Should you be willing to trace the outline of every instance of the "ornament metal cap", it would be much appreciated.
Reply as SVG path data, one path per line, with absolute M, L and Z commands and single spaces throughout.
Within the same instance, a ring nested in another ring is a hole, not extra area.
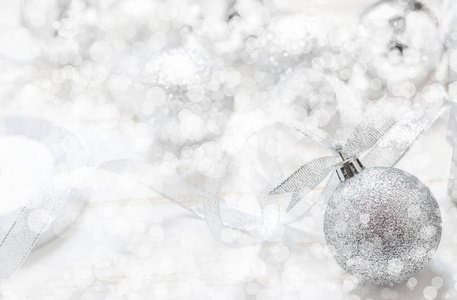
M 364 167 L 358 158 L 352 158 L 348 159 L 344 156 L 342 152 L 338 152 L 340 156 L 343 161 L 343 163 L 338 166 L 337 165 L 336 172 L 341 182 L 343 182 L 348 179 L 352 178 L 354 175 L 358 174 L 363 171 Z

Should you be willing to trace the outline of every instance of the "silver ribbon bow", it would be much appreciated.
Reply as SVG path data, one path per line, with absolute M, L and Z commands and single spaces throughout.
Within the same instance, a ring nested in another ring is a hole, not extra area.
M 393 113 L 386 100 L 382 100 L 362 121 L 353 131 L 343 146 L 335 140 L 330 148 L 337 155 L 318 158 L 313 160 L 302 166 L 269 194 L 275 194 L 292 193 L 292 197 L 288 207 L 288 211 L 294 207 L 301 199 L 315 188 L 328 174 L 332 170 L 341 162 L 341 158 L 345 159 L 357 157 L 363 152 L 373 147 L 392 127 L 396 122 Z

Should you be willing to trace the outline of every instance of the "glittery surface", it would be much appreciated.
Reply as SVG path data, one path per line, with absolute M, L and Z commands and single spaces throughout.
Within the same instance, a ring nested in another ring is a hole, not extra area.
M 340 266 L 348 272 L 362 280 L 378 284 L 400 283 L 416 273 L 424 267 L 433 256 L 439 244 L 441 237 L 441 218 L 438 204 L 428 188 L 417 178 L 403 171 L 392 168 L 369 168 L 338 186 L 330 199 L 325 213 L 324 226 L 325 238 L 330 251 Z

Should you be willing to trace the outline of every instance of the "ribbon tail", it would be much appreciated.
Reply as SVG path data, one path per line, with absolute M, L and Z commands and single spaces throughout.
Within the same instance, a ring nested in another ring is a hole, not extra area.
M 322 182 L 331 170 L 339 163 L 340 159 L 333 156 L 324 157 L 315 159 L 302 166 L 281 184 L 269 193 L 270 195 L 277 194 L 292 193 L 292 198 L 286 211 L 290 211 L 303 197 L 314 189 L 318 184 Z
M 322 193 L 321 194 L 323 197 L 324 203 L 325 201 L 326 203 L 333 193 L 333 192 L 336 188 L 341 182 L 336 173 L 337 172 L 333 172 L 328 181 Z
M 395 125 L 397 120 L 394 116 L 394 110 L 395 105 L 392 105 L 391 101 L 383 99 L 372 109 L 368 113 L 358 126 L 351 133 L 345 145 L 343 153 L 344 153 L 346 157 L 353 157 L 375 146 L 382 137 Z
M 339 112 L 341 121 L 341 140 L 346 140 L 354 128 L 359 124 L 362 119 L 363 115 L 362 106 L 362 100 L 359 94 L 352 89 L 346 84 L 340 80 L 332 76 L 326 76 L 327 80 L 334 89 L 338 105 Z
M 93 167 L 84 167 L 67 173 L 63 173 L 56 177 L 45 185 L 27 204 L 22 210 L 5 236 L 0 244 L 0 278 L 4 278 L 10 276 L 16 269 L 20 267 L 34 247 L 49 221 L 63 201 L 71 197 L 80 197 L 80 195 L 74 192 L 78 184 L 90 173 L 96 168 Z
M 261 215 L 250 220 L 243 220 L 239 222 L 239 217 L 231 212 L 228 213 L 234 217 L 236 221 L 240 226 L 235 226 L 233 221 L 229 224 L 226 212 L 227 212 L 221 193 L 223 182 L 233 158 L 245 145 L 247 140 L 266 127 L 278 124 L 291 128 L 309 138 L 316 143 L 325 147 L 329 148 L 335 152 L 336 143 L 333 137 L 324 131 L 315 127 L 308 126 L 299 122 L 279 120 L 256 122 L 253 119 L 250 126 L 245 126 L 237 132 L 233 130 L 220 140 L 220 144 L 222 148 L 219 157 L 215 162 L 213 169 L 208 175 L 205 187 L 205 195 L 203 205 L 203 209 L 206 221 L 213 235 L 224 244 L 235 246 L 250 244 L 257 244 L 267 239 L 274 231 L 280 220 L 280 212 L 278 203 L 273 198 L 266 194 L 262 194 L 258 198 L 261 210 Z M 309 174 L 303 174 L 303 177 L 299 176 L 301 180 L 311 181 L 310 187 L 314 188 L 319 183 L 323 180 L 339 159 L 335 157 L 328 157 L 316 161 L 314 167 L 309 170 Z M 240 232 L 242 234 L 233 241 L 228 242 L 222 239 L 222 233 L 229 227 L 241 229 Z M 276 189 L 269 194 L 271 195 L 281 191 L 282 187 Z
M 457 191 L 457 103 L 453 102 L 451 106 L 448 124 L 447 135 L 447 140 L 453 149 L 451 167 L 448 185 L 448 191 L 450 196 L 452 197 L 453 201 L 455 201 L 457 193 L 453 191 Z
M 446 108 L 443 108 L 431 114 L 427 114 L 416 120 L 408 122 L 409 123 L 404 122 L 396 124 L 364 158 L 364 164 L 366 167 L 381 166 L 394 166 L 407 152 L 416 139 L 436 121 L 444 112 Z
M 111 161 L 100 164 L 100 169 L 111 171 L 130 178 L 140 183 L 145 186 L 150 190 L 162 196 L 188 210 L 200 218 L 204 218 L 204 214 L 201 199 L 203 195 L 202 189 L 195 184 L 191 183 L 189 179 L 175 173 L 167 175 L 160 171 L 160 165 L 151 165 L 142 161 L 136 160 L 123 159 L 121 160 Z

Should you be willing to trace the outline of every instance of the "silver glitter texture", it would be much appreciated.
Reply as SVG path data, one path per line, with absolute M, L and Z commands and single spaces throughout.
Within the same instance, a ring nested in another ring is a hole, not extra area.
M 422 269 L 433 256 L 439 244 L 441 237 L 441 218 L 438 204 L 428 188 L 416 177 L 401 170 L 390 168 L 378 167 L 369 168 L 352 178 L 340 184 L 335 190 L 329 201 L 325 214 L 324 223 L 325 238 L 330 251 L 340 266 L 349 273 L 362 280 L 377 284 L 399 283 L 410 277 Z

